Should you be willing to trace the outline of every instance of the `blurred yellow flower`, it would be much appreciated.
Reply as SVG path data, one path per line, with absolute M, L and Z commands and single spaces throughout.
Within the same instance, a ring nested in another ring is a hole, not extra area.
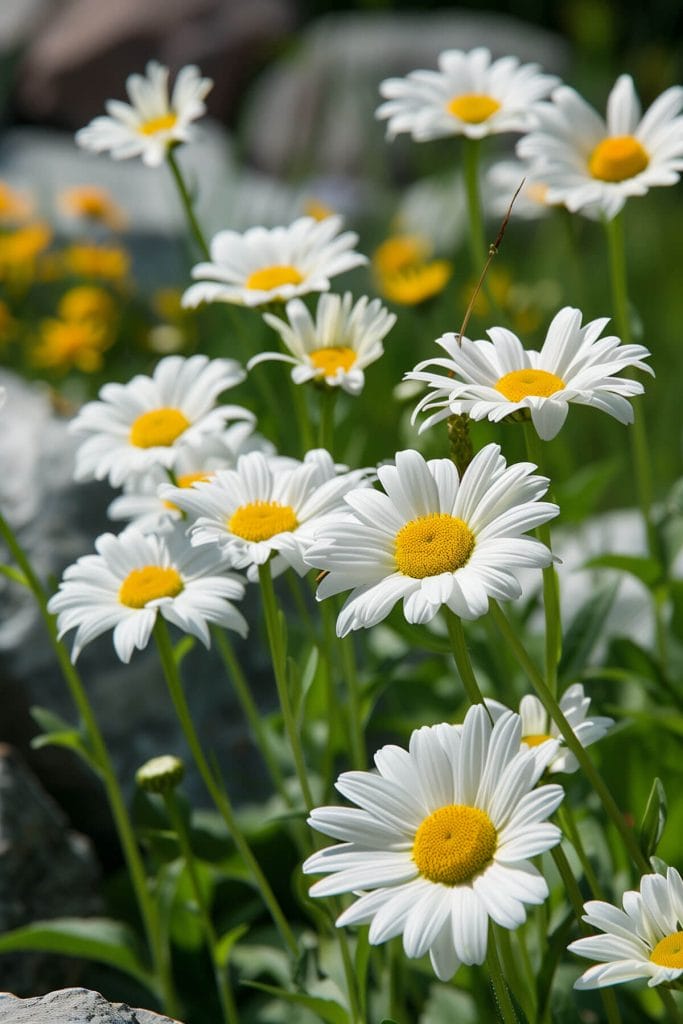
M 63 294 L 59 302 L 57 310 L 59 316 L 65 321 L 76 321 L 93 320 L 108 323 L 113 319 L 116 311 L 116 305 L 110 294 L 103 288 L 92 285 L 84 285 L 72 288 Z
M 63 264 L 66 272 L 80 277 L 98 277 L 118 281 L 125 279 L 128 275 L 130 268 L 130 258 L 126 250 L 119 246 L 101 246 L 86 244 L 73 244 L 65 249 L 62 255 Z
M 166 287 L 155 290 L 152 299 L 152 304 L 154 311 L 161 320 L 175 322 L 183 319 L 186 314 L 181 305 L 182 291 L 183 290 L 171 287 Z
M 330 216 L 334 215 L 335 211 L 327 205 L 314 197 L 311 197 L 304 202 L 303 215 L 311 217 L 317 221 L 321 221 Z
M 425 262 L 432 254 L 433 247 L 429 239 L 425 236 L 409 234 L 398 234 L 389 237 L 377 247 L 372 256 L 372 263 L 373 271 L 380 277 L 396 273 Z
M 13 189 L 5 180 L 0 180 L 0 222 L 4 223 L 20 221 L 30 216 L 33 209 L 33 204 L 26 194 L 20 191 Z
M 126 213 L 113 199 L 106 189 L 92 185 L 83 185 L 67 188 L 61 192 L 58 199 L 58 204 L 61 210 L 68 215 L 89 221 L 104 224 L 113 231 L 121 231 L 126 227 L 127 221 Z
M 9 306 L 4 301 L 0 300 L 0 349 L 2 349 L 13 336 L 16 326 L 16 321 L 12 314 Z
M 437 295 L 444 289 L 452 274 L 452 264 L 446 260 L 434 260 L 429 262 L 417 263 L 402 270 L 378 278 L 378 287 L 383 297 L 392 302 L 402 305 L 417 305 Z
M 386 239 L 375 251 L 372 258 L 372 263 L 377 289 L 385 299 L 400 305 L 416 305 L 433 297 L 443 290 L 452 274 L 452 265 L 449 261 L 441 259 L 432 260 L 433 245 L 428 237 L 416 234 L 396 234 Z
M 0 278 L 31 272 L 36 259 L 41 252 L 48 247 L 52 239 L 52 232 L 49 226 L 42 222 L 35 222 L 0 236 Z
M 113 344 L 113 337 L 104 324 L 93 320 L 69 321 L 53 319 L 42 322 L 40 340 L 31 353 L 31 362 L 35 367 L 47 369 L 62 373 L 74 368 L 86 373 L 94 372 L 102 368 L 104 351 Z

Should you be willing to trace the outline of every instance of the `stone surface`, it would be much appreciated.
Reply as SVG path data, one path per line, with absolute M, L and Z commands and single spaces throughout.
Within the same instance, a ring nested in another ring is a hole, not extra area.
M 124 1004 L 111 1004 L 97 992 L 81 988 L 69 988 L 51 992 L 39 997 L 20 999 L 10 994 L 0 995 L 0 1024 L 173 1024 L 171 1018 L 142 1009 L 134 1009 Z
M 513 53 L 523 61 L 539 61 L 546 71 L 562 74 L 568 66 L 568 46 L 555 34 L 505 15 L 489 12 L 446 11 L 412 13 L 337 13 L 317 20 L 303 31 L 297 49 L 272 65 L 256 80 L 247 105 L 245 140 L 248 154 L 258 166 L 275 174 L 294 174 L 302 168 L 319 174 L 344 173 L 355 177 L 374 168 L 375 180 L 378 163 L 390 166 L 395 159 L 396 148 L 384 143 L 384 127 L 373 119 L 380 100 L 378 87 L 383 78 L 405 74 L 414 69 L 435 67 L 438 54 L 446 48 L 468 49 L 486 44 L 496 58 Z
M 215 86 L 207 101 L 210 111 L 222 117 L 229 114 L 252 73 L 293 26 L 293 4 L 288 0 L 252 0 L 248 3 L 226 3 L 222 0 L 119 0 L 115 4 L 96 0 L 65 0 L 52 3 L 48 17 L 34 30 L 19 71 L 16 102 L 20 112 L 35 120 L 76 128 L 101 112 L 107 98 L 124 98 L 124 82 L 127 74 L 142 71 L 147 60 L 155 57 L 174 71 L 191 62 L 200 65 L 203 73 L 214 80 Z
M 0 743 L 0 934 L 37 920 L 68 916 L 89 916 L 102 911 L 98 890 L 99 869 L 89 840 L 69 828 L 65 815 L 12 748 Z M 68 976 L 77 977 L 78 965 L 49 954 L 23 953 L 0 956 L 0 990 L 10 986 L 16 991 L 29 992 L 41 985 L 58 983 Z M 0 1021 L 4 1019 L 0 1008 Z

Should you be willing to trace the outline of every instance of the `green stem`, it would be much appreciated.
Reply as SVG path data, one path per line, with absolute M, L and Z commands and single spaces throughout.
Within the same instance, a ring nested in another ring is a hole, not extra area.
M 573 754 L 602 803 L 606 813 L 615 826 L 631 858 L 641 873 L 650 873 L 651 867 L 642 853 L 633 832 L 627 825 L 609 789 L 592 762 L 586 750 L 579 742 L 555 698 L 548 688 L 542 676 L 529 656 L 507 618 L 496 602 L 492 601 L 490 605 L 492 615 L 504 639 L 532 683 L 543 706 L 560 731 L 567 746 Z
M 361 770 L 366 767 L 366 754 L 361 707 L 360 688 L 354 651 L 354 641 L 352 636 L 347 636 L 337 641 L 340 648 L 342 669 L 346 684 L 346 693 L 348 700 L 349 731 L 351 746 L 351 753 L 354 769 Z
M 559 579 L 556 567 L 552 563 L 542 570 L 545 625 L 545 672 L 547 685 L 554 696 L 557 696 L 557 674 L 562 648 L 562 635 Z M 523 425 L 528 459 L 536 465 L 543 474 L 543 452 L 541 442 L 532 423 L 527 421 Z M 535 532 L 538 539 L 552 552 L 551 533 L 549 522 L 538 526 Z
M 218 948 L 218 940 L 200 882 L 188 830 L 175 793 L 171 790 L 162 794 L 169 818 L 176 834 L 184 862 L 187 869 L 213 967 L 214 976 L 219 995 L 224 1021 L 228 1024 L 239 1024 L 239 1017 L 228 975 L 228 968 L 220 963 L 217 952 Z
M 276 790 L 290 808 L 292 804 L 292 800 L 286 789 L 283 773 L 269 742 L 260 712 L 252 696 L 250 688 L 237 658 L 233 647 L 225 631 L 215 627 L 212 632 L 217 647 L 233 683 L 240 704 Z
M 338 388 L 325 386 L 320 390 L 320 407 L 319 411 L 320 415 L 318 441 L 318 446 L 325 449 L 331 453 L 333 448 L 334 424 L 334 414 Z
M 463 156 L 465 185 L 467 197 L 469 218 L 469 236 L 472 271 L 475 275 L 479 274 L 483 268 L 487 258 L 487 249 L 486 245 L 480 195 L 479 182 L 480 140 L 463 138 Z
M 497 951 L 495 935 L 492 925 L 490 925 L 488 939 L 487 966 L 494 990 L 497 1006 L 504 1024 L 518 1024 L 518 1019 L 514 1009 L 502 971 Z
M 583 927 L 582 922 L 582 918 L 584 911 L 584 901 L 580 889 L 571 869 L 569 862 L 562 847 L 558 845 L 553 848 L 550 852 L 557 868 L 572 906 L 574 913 L 580 927 Z
M 210 261 L 211 257 L 209 249 L 195 214 L 192 201 L 172 148 L 168 148 L 167 153 L 167 162 L 172 173 L 191 233 L 204 259 Z
M 364 1024 L 364 1015 L 361 1008 L 354 966 L 349 947 L 348 938 L 343 928 L 336 929 L 343 965 L 350 1011 L 350 1024 Z
M 478 685 L 467 649 L 463 627 L 460 618 L 448 608 L 444 607 L 446 623 L 456 666 L 465 690 L 471 704 L 482 704 L 486 708 L 484 698 Z M 487 707 L 487 712 L 492 722 L 490 713 Z
M 307 399 L 307 392 L 305 384 L 298 384 L 290 379 L 290 387 L 293 405 L 297 422 L 302 454 L 308 453 L 314 446 L 314 437 Z
M 662 985 L 658 985 L 657 991 L 664 1006 L 667 1014 L 667 1024 L 681 1024 L 682 1016 L 672 992 L 667 989 Z
M 514 952 L 511 939 L 511 932 L 503 927 L 498 927 L 496 931 L 499 952 L 503 968 L 504 976 L 515 999 L 529 1021 L 534 1020 L 536 1013 L 536 995 L 532 985 L 528 984 L 529 975 L 521 970 Z
M 259 578 L 267 633 L 277 690 L 285 728 L 294 760 L 297 775 L 306 809 L 310 812 L 315 805 L 308 780 L 301 742 L 290 699 L 287 675 L 287 659 L 282 625 L 274 589 L 270 565 L 267 563 L 258 567 Z
M 204 754 L 195 729 L 184 693 L 167 626 L 163 618 L 158 615 L 155 627 L 155 637 L 171 698 L 186 740 L 205 785 L 224 821 L 237 850 L 251 873 L 256 886 L 288 950 L 294 958 L 298 958 L 298 945 L 293 933 L 261 868 L 239 826 L 229 798 L 215 777 Z
M 47 609 L 47 594 L 5 518 L 0 514 L 0 532 L 35 598 L 68 689 L 87 733 L 90 747 L 104 785 L 115 826 L 127 865 L 146 935 L 165 1010 L 172 1016 L 178 1015 L 179 1007 L 174 990 L 168 949 L 162 938 L 157 908 L 149 890 L 145 869 L 125 803 L 105 742 L 88 699 L 84 685 L 63 644 L 58 638 L 55 618 Z
M 577 824 L 570 804 L 565 800 L 558 809 L 557 813 L 560 826 L 568 838 L 575 850 L 592 893 L 595 899 L 604 900 L 605 896 L 600 885 L 599 881 L 584 847 Z

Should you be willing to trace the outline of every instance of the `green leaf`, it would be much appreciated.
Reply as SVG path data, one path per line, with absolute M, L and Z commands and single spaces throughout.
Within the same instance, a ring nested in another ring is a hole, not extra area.
M 599 587 L 585 604 L 581 607 L 570 624 L 563 639 L 563 652 L 559 667 L 559 677 L 564 682 L 570 682 L 576 679 L 586 666 L 596 644 L 602 633 L 604 622 L 612 606 L 618 589 L 617 585 Z
M 227 932 L 218 940 L 215 953 L 218 964 L 223 968 L 227 967 L 234 946 L 249 930 L 247 924 L 240 924 Z
M 29 587 L 29 583 L 26 577 L 22 571 L 12 566 L 0 564 L 0 573 L 12 581 L 17 583 L 25 587 Z
M 70 749 L 81 757 L 94 771 L 99 772 L 100 767 L 86 736 L 82 731 L 51 711 L 41 707 L 35 706 L 30 709 L 31 716 L 44 732 L 32 738 L 30 746 L 34 749 L 40 749 L 47 746 L 59 746 Z
M 173 650 L 175 665 L 179 666 L 187 654 L 190 653 L 196 644 L 196 638 L 193 636 L 188 634 L 183 637 L 175 646 Z
M 666 878 L 669 865 L 660 858 L 656 856 L 650 856 L 650 863 L 655 873 L 659 874 Z
M 28 925 L 0 935 L 0 953 L 27 951 L 51 952 L 96 961 L 118 969 L 134 978 L 147 987 L 151 992 L 156 993 L 156 982 L 153 974 L 146 966 L 144 953 L 137 936 L 127 925 L 112 919 L 104 918 L 57 918 Z
M 656 777 L 653 782 L 639 831 L 639 840 L 644 856 L 648 859 L 655 854 L 664 831 L 667 815 L 667 802 L 664 787 L 660 779 Z
M 562 511 L 562 519 L 563 523 L 580 521 L 596 509 L 620 467 L 620 459 L 607 459 L 573 470 L 561 483 L 553 484 L 556 492 L 555 497 Z
M 248 987 L 257 989 L 284 1001 L 301 1006 L 316 1014 L 327 1024 L 348 1024 L 348 1011 L 337 1003 L 330 1000 L 312 996 L 297 992 L 291 992 L 285 989 L 257 982 L 242 982 Z
M 625 572 L 637 578 L 649 589 L 653 589 L 663 582 L 664 574 L 661 564 L 653 558 L 614 554 L 606 554 L 591 559 L 584 564 L 583 568 L 605 568 Z

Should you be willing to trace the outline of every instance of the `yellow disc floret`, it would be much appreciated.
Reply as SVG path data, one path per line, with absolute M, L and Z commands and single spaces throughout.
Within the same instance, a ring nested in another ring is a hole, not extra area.
M 139 448 L 164 447 L 171 446 L 178 437 L 190 426 L 190 422 L 180 409 L 169 407 L 162 407 L 142 414 L 136 418 L 131 427 L 129 438 L 131 444 Z
M 334 376 L 338 370 L 349 371 L 356 361 L 357 354 L 352 348 L 343 346 L 330 346 L 317 349 L 309 353 L 309 357 L 313 366 L 325 376 Z
M 248 289 L 267 291 L 286 285 L 297 285 L 302 283 L 303 277 L 297 269 L 290 265 L 276 265 L 269 267 L 262 268 L 251 273 L 246 280 L 245 284 Z
M 591 154 L 588 163 L 589 172 L 594 178 L 609 182 L 620 182 L 636 176 L 648 167 L 649 161 L 648 153 L 636 138 L 629 135 L 611 137 L 603 140 L 595 148 Z
M 527 734 L 522 737 L 522 743 L 523 743 L 531 747 L 540 745 L 554 738 L 549 734 Z
M 565 383 L 560 377 L 548 371 L 529 368 L 510 372 L 501 377 L 493 387 L 501 393 L 512 402 L 518 402 L 529 396 L 548 397 L 555 393 L 564 389 Z
M 677 931 L 666 936 L 657 943 L 650 955 L 650 961 L 660 966 L 677 969 L 683 969 L 683 931 Z
M 412 851 L 412 857 L 421 875 L 433 882 L 453 886 L 468 881 L 485 868 L 495 853 L 497 842 L 496 830 L 488 815 L 480 809 L 466 805 L 447 805 L 434 812 L 422 821 L 416 833 Z
M 465 94 L 452 98 L 447 104 L 448 112 L 462 121 L 472 124 L 479 124 L 487 120 L 501 108 L 500 102 L 492 97 L 485 94 Z
M 163 115 L 141 122 L 138 126 L 138 130 L 142 135 L 150 136 L 163 131 L 171 130 L 177 124 L 177 115 L 171 111 Z
M 183 582 L 176 569 L 156 566 L 146 566 L 131 571 L 121 585 L 118 596 L 121 604 L 136 609 L 144 608 L 150 601 L 166 597 L 175 598 L 183 589 Z
M 183 488 L 190 488 L 194 483 L 208 481 L 215 475 L 209 471 L 199 471 L 185 474 L 181 474 L 176 477 L 176 486 Z M 165 500 L 163 503 L 165 507 L 173 510 L 180 511 L 175 503 Z
M 398 571 L 409 577 L 420 579 L 446 572 L 454 572 L 465 564 L 471 555 L 475 542 L 474 534 L 462 519 L 443 513 L 433 513 L 410 521 L 401 528 L 395 538 L 395 558 Z
M 255 501 L 239 507 L 230 518 L 227 525 L 230 532 L 248 541 L 255 542 L 265 541 L 278 534 L 295 530 L 299 525 L 294 509 L 290 506 L 273 501 Z

